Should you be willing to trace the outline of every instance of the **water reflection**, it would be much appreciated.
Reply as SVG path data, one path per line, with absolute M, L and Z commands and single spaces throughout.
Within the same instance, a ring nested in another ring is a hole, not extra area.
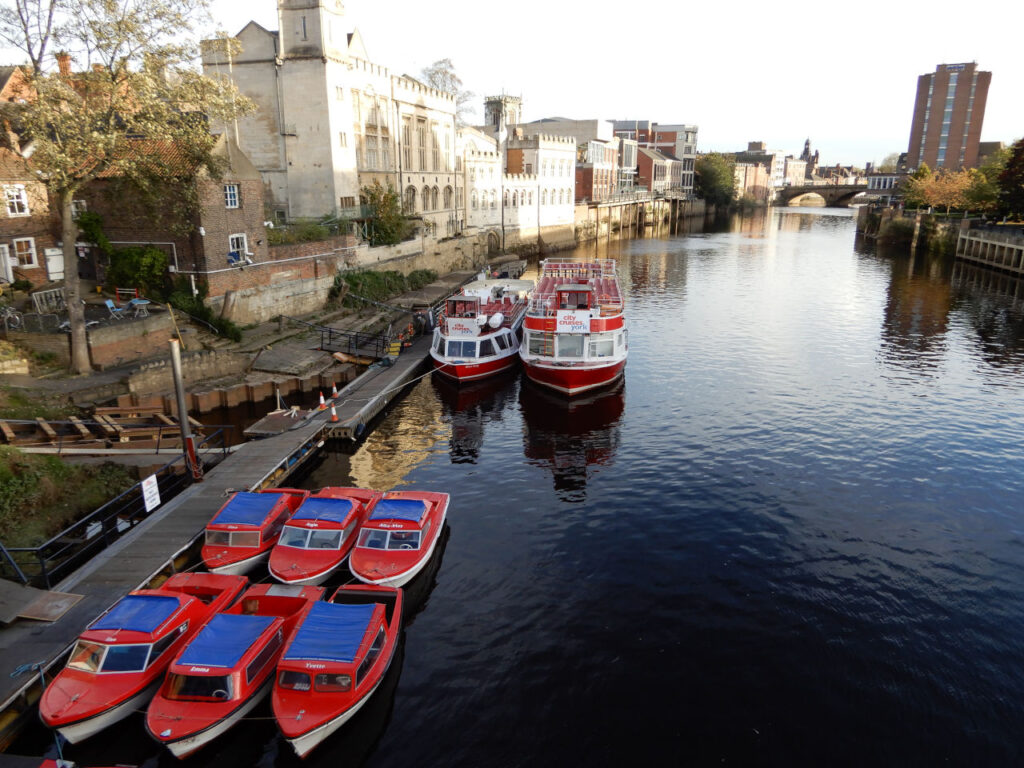
M 888 255 L 891 262 L 891 273 L 883 316 L 880 357 L 887 364 L 905 371 L 935 375 L 947 351 L 946 336 L 949 329 L 953 295 L 948 278 L 948 264 L 943 258 L 921 255 Z
M 596 467 L 609 467 L 613 464 L 620 441 L 620 423 L 625 401 L 625 384 L 623 378 L 610 388 L 592 394 L 567 398 L 526 380 L 520 388 L 520 402 L 524 424 L 524 454 L 531 463 L 551 468 L 556 492 L 562 501 L 577 502 L 585 500 L 587 480 Z
M 479 457 L 479 450 L 484 440 L 486 426 L 489 422 L 500 421 L 507 404 L 517 393 L 518 371 L 510 371 L 476 382 L 460 383 L 436 374 L 431 377 L 432 386 L 442 407 L 443 419 L 451 425 L 451 433 L 449 437 L 451 462 L 475 464 Z
M 958 261 L 953 266 L 951 282 L 955 297 L 956 310 L 965 320 L 976 336 L 976 348 L 981 359 L 993 368 L 1024 372 L 1024 280 L 1008 274 Z

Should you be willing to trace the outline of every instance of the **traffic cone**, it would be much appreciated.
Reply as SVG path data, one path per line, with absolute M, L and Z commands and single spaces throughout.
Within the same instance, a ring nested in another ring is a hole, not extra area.
M 336 386 L 336 384 L 332 382 L 332 388 L 331 397 L 332 399 L 337 397 L 338 396 L 338 392 Z
M 319 396 L 319 403 L 318 410 L 326 410 L 326 405 L 325 400 L 322 390 Z
M 339 419 L 336 413 L 335 407 L 333 403 L 332 404 L 330 410 L 331 411 L 330 422 L 335 423 L 339 421 Z

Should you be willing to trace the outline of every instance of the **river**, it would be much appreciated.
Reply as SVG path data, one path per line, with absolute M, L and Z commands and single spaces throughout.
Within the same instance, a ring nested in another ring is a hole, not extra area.
M 304 763 L 317 766 L 844 765 L 1020 764 L 1024 713 L 1024 517 L 1024 290 L 1018 281 L 936 259 L 879 253 L 857 240 L 849 210 L 772 208 L 702 234 L 611 243 L 596 253 L 617 258 L 630 327 L 630 355 L 624 382 L 610 391 L 567 402 L 516 377 L 459 389 L 427 377 L 412 387 L 353 451 L 328 453 L 303 484 L 447 490 L 452 495 L 447 543 L 416 590 L 402 655 L 370 707 Z M 267 720 L 252 720 L 188 762 L 192 765 L 297 765 Z M 148 745 L 139 719 L 129 719 L 100 743 L 65 750 L 84 763 L 177 764 Z

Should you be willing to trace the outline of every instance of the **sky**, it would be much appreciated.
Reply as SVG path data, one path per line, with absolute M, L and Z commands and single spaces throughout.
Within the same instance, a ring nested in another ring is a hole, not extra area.
M 524 121 L 554 116 L 582 119 L 647 119 L 663 123 L 697 123 L 699 151 L 737 151 L 753 140 L 798 155 L 808 137 L 825 164 L 861 165 L 907 149 L 917 76 L 934 71 L 937 64 L 976 61 L 980 69 L 993 72 L 981 140 L 1010 142 L 1024 135 L 1024 64 L 1020 28 L 1024 15 L 1014 0 L 912 3 L 872 0 L 857 3 L 759 2 L 690 2 L 651 0 L 642 4 L 548 0 L 484 3 L 473 0 L 410 1 L 346 0 L 348 25 L 359 29 L 371 60 L 398 74 L 416 75 L 436 59 L 451 58 L 467 89 L 477 94 L 475 119 L 480 120 L 482 97 L 503 92 L 523 97 Z M 251 19 L 277 30 L 276 0 L 213 0 L 213 15 L 226 31 L 235 33 Z

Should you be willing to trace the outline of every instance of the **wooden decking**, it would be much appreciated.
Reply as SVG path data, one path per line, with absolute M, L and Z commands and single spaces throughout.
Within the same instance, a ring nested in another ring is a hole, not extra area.
M 63 617 L 51 623 L 18 622 L 0 629 L 0 671 L 0 710 L 16 720 L 16 713 L 30 709 L 38 676 L 28 672 L 14 679 L 10 674 L 21 665 L 41 663 L 45 669 L 56 664 L 84 627 L 94 618 L 127 593 L 182 565 L 207 523 L 234 491 L 273 487 L 286 483 L 290 474 L 314 456 L 326 437 L 356 437 L 363 433 L 367 424 L 423 370 L 430 339 L 420 338 L 391 365 L 372 368 L 343 390 L 334 401 L 339 422 L 331 422 L 330 408 L 315 412 L 280 434 L 244 444 L 212 470 L 203 481 L 188 488 L 58 586 L 58 590 L 84 596 Z M 0 733 L 0 750 L 5 745 Z

